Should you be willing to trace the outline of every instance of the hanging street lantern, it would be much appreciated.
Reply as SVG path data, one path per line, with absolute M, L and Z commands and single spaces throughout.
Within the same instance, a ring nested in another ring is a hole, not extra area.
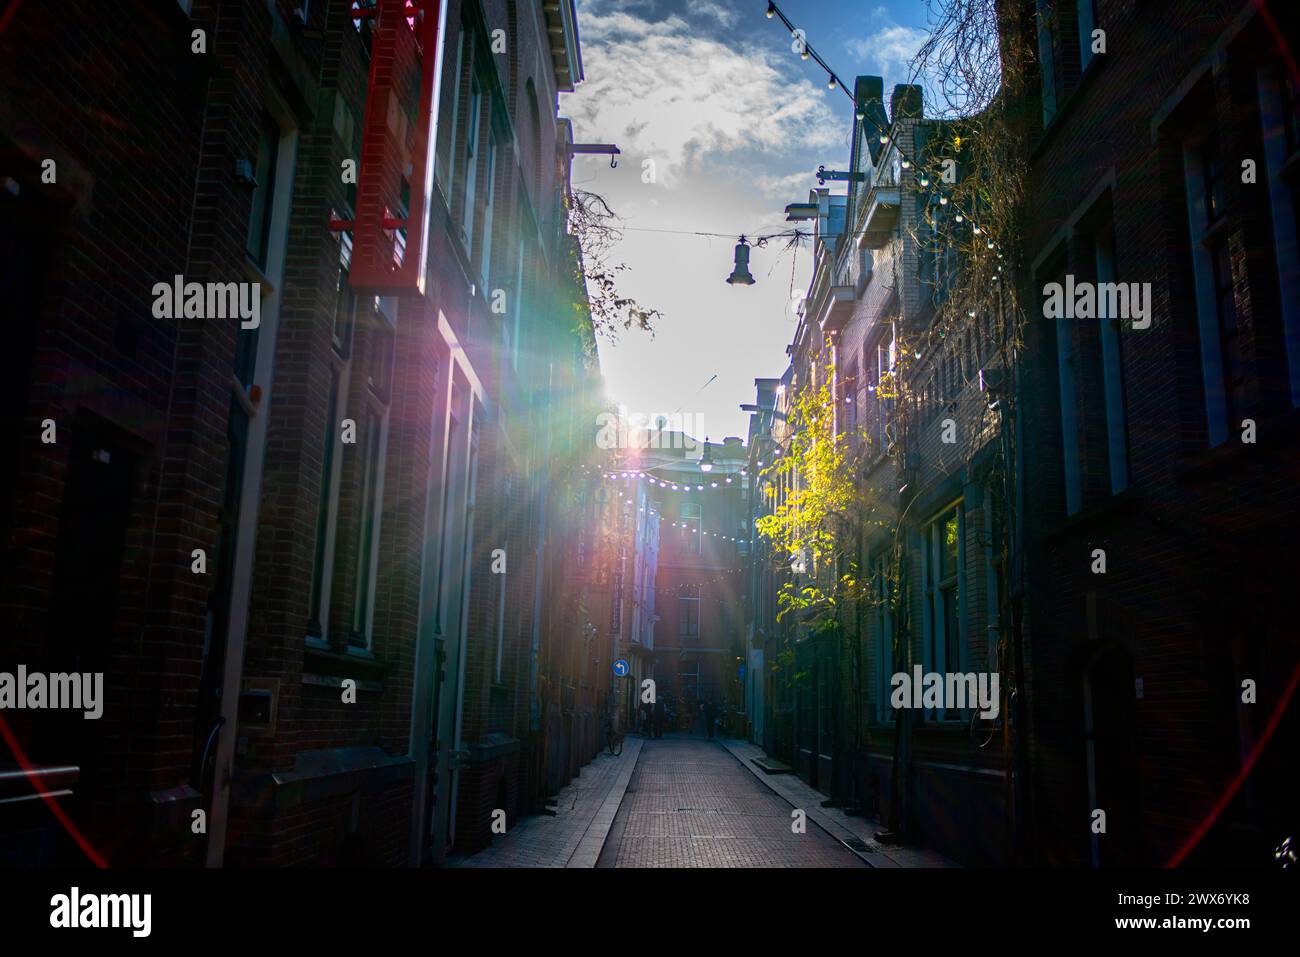
M 699 463 L 700 470 L 705 473 L 710 472 L 713 468 L 713 463 L 710 445 L 706 436 L 703 453 Z
M 752 285 L 755 281 L 751 275 L 748 266 L 750 249 L 745 236 L 741 235 L 738 243 L 735 247 L 735 264 L 732 274 L 727 278 L 726 282 L 733 285 L 741 284 L 746 285 Z

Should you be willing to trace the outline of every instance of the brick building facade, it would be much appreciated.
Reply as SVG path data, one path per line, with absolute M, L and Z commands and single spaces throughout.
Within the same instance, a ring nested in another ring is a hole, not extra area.
M 91 847 L 112 863 L 412 864 L 484 845 L 494 809 L 513 819 L 540 806 L 549 788 L 538 666 L 569 642 L 552 577 L 574 541 L 550 533 L 583 517 L 570 495 L 572 463 L 586 451 L 596 385 L 590 324 L 572 321 L 583 296 L 578 251 L 563 219 L 571 131 L 556 115 L 558 94 L 582 78 L 572 3 L 454 2 L 426 7 L 439 19 L 439 93 L 426 292 L 382 295 L 351 281 L 352 230 L 329 225 L 356 215 L 356 183 L 346 165 L 360 156 L 373 45 L 383 28 L 374 3 L 253 0 L 138 0 L 129 16 L 103 3 L 23 7 L 0 35 L 3 297 L 16 308 L 17 348 L 6 355 L 11 458 L 4 469 L 4 629 L 0 668 L 105 673 L 104 717 L 93 725 L 46 713 L 5 712 L 14 741 L 33 766 L 78 768 L 67 807 Z M 257 291 L 261 320 L 159 314 L 155 283 L 244 283 Z M 388 106 L 401 160 L 415 159 L 418 91 L 402 90 Z M 80 860 L 70 841 L 31 847 L 8 829 L 18 858 Z
M 1032 644 L 1033 842 L 1043 863 L 1162 865 L 1172 860 L 1260 862 L 1295 819 L 1282 768 L 1296 749 L 1295 686 L 1300 653 L 1284 594 L 1296 518 L 1298 361 L 1296 217 L 1297 78 L 1293 67 L 1300 31 L 1293 5 L 1227 2 L 1150 5 L 1082 1 L 1059 5 L 1059 16 L 1047 26 L 1025 19 L 1019 25 L 1054 52 L 1051 70 L 1040 70 L 1027 201 L 1034 211 L 1024 242 L 1024 294 L 1030 304 L 1024 386 L 1025 508 Z M 1067 275 L 1076 282 L 1149 284 L 1148 313 L 1106 315 L 1099 321 L 1042 318 L 1046 284 Z M 1086 826 L 1097 808 L 1108 814 L 1104 835 Z M 1246 680 L 1255 682 L 1255 702 L 1244 702 Z
M 768 662 L 760 743 L 833 798 L 879 818 L 880 826 L 971 864 L 1154 865 L 1183 861 L 1263 864 L 1295 823 L 1282 767 L 1294 749 L 1300 646 L 1288 632 L 1284 581 L 1295 524 L 1298 323 L 1296 13 L 1279 5 L 1237 3 L 1144 5 L 1102 0 L 1042 0 L 1004 6 L 1005 26 L 1038 53 L 1025 102 L 1009 109 L 1029 143 L 1025 228 L 1019 248 L 1001 250 L 1027 315 L 956 305 L 948 294 L 962 284 L 962 259 L 933 236 L 935 188 L 921 183 L 916 160 L 952 136 L 923 114 L 916 91 L 898 86 L 886 113 L 878 78 L 859 78 L 850 183 L 843 195 L 820 190 L 786 210 L 792 219 L 815 219 L 815 268 L 784 377 L 760 381 L 751 421 L 751 467 L 790 440 L 793 395 L 802 384 L 830 381 L 861 497 L 876 507 L 858 542 L 841 556 L 873 589 L 818 637 L 792 617 L 777 623 L 775 594 L 784 582 L 826 584 L 830 570 L 793 569 L 761 542 L 755 551 L 750 653 Z M 1004 693 L 999 718 L 891 707 L 889 676 L 919 665 L 928 673 L 999 673 Z M 1048 303 L 1051 287 L 1133 283 L 1124 299 L 1097 292 L 1101 318 L 1056 314 Z

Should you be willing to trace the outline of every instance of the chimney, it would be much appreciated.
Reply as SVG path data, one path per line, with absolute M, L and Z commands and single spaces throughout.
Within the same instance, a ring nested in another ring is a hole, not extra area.
M 879 141 L 880 131 L 888 131 L 890 124 L 883 105 L 883 80 L 881 76 L 866 75 L 856 77 L 854 94 L 857 112 L 864 115 L 863 126 L 865 138 L 873 163 L 878 162 L 881 145 Z
M 906 118 L 919 119 L 923 117 L 923 99 L 922 88 L 918 85 L 899 84 L 894 87 L 891 99 L 891 115 L 893 122 Z

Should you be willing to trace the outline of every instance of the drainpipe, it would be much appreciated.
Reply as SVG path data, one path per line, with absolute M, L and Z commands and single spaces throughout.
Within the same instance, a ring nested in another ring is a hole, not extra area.
M 1029 772 L 1027 709 L 1025 701 L 1023 631 L 1025 593 L 1024 582 L 1025 566 L 1023 525 L 1025 476 L 1024 469 L 1024 421 L 1019 409 L 1020 381 L 1019 352 L 1012 347 L 1013 394 L 1017 398 L 1015 420 L 1015 519 L 1012 523 L 1012 613 L 1014 666 L 1016 670 L 1016 697 L 1012 711 L 1015 722 L 1013 765 L 1015 808 L 1013 842 L 1016 864 L 1025 863 L 1029 808 L 1029 789 L 1027 777 Z

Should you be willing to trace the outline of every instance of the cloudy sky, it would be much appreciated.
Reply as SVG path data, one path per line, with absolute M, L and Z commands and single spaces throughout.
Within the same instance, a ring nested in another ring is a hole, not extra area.
M 624 238 L 613 258 L 627 263 L 623 291 L 663 312 L 654 336 L 625 332 L 616 345 L 601 343 L 601 362 L 609 396 L 635 413 L 693 415 L 712 440 L 745 433 L 746 416 L 737 406 L 754 398 L 753 378 L 782 374 L 794 325 L 791 297 L 807 287 L 811 252 L 781 253 L 780 240 L 751 252 L 752 287 L 727 286 L 736 236 L 783 230 L 785 204 L 806 201 L 818 165 L 843 169 L 848 163 L 853 104 L 842 91 L 828 91 L 824 72 L 791 51 L 791 38 L 778 19 L 765 18 L 766 0 L 576 0 L 586 82 L 560 100 L 561 113 L 573 119 L 578 142 L 617 142 L 623 154 L 616 170 L 602 157 L 576 157 L 573 166 L 574 186 L 600 193 L 625 222 Z M 906 82 L 909 62 L 924 38 L 924 0 L 891 0 L 883 5 L 845 0 L 782 0 L 781 8 L 846 83 L 859 73 L 884 75 L 886 96 L 894 83 Z

